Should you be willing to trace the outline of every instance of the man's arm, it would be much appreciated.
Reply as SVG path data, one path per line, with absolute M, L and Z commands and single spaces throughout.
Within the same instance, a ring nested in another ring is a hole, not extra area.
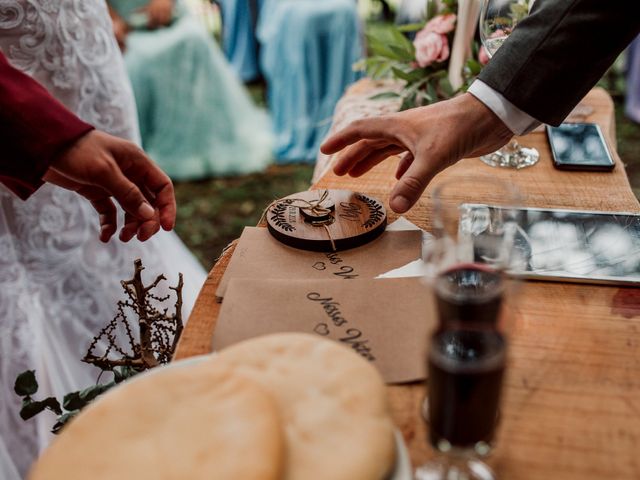
M 479 78 L 512 105 L 534 119 L 554 124 L 562 121 L 570 111 L 597 81 L 621 51 L 640 29 L 640 3 L 621 0 L 537 0 L 530 16 L 520 23 L 482 72 Z M 502 109 L 481 101 L 476 91 L 475 96 L 470 93 L 432 105 L 374 118 L 359 120 L 325 140 L 321 148 L 324 154 L 333 154 L 345 148 L 334 168 L 335 174 L 360 176 L 391 155 L 405 153 L 397 174 L 398 181 L 390 195 L 390 206 L 396 212 L 403 213 L 413 206 L 434 176 L 460 159 L 489 153 L 504 145 L 519 128 L 509 123 L 501 113 Z
M 427 106 L 378 117 L 373 117 L 354 121 L 349 126 L 326 139 L 321 148 L 324 153 L 332 154 L 344 149 L 333 168 L 337 175 L 348 174 L 355 177 L 361 176 L 391 155 L 404 154 L 396 172 L 397 182 L 390 195 L 390 208 L 397 213 L 404 213 L 413 206 L 434 176 L 460 159 L 491 153 L 507 143 L 514 134 L 490 109 L 468 92 L 452 99 Z
M 541 122 L 555 125 L 559 124 L 602 76 L 618 56 L 640 31 L 640 2 L 624 0 L 536 0 L 530 15 L 520 22 L 482 71 L 479 79 L 502 95 L 515 106 Z

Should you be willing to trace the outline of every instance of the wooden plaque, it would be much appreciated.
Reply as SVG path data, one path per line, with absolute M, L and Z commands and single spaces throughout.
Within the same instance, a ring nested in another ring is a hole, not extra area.
M 364 194 L 347 190 L 314 190 L 293 194 L 275 202 L 269 207 L 266 218 L 269 232 L 279 241 L 289 246 L 306 250 L 325 252 L 338 251 L 358 247 L 371 241 L 383 233 L 386 225 L 386 210 L 381 202 Z

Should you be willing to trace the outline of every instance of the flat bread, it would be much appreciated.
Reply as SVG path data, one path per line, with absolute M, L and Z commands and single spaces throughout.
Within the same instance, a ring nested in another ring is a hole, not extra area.
M 180 480 L 281 479 L 284 465 L 285 445 L 278 408 L 271 396 L 259 385 L 215 363 L 203 362 L 161 369 L 117 387 L 89 406 L 70 423 L 36 463 L 29 478 L 33 480 L 136 480 L 147 479 Z
M 226 365 L 250 379 L 261 383 L 276 399 L 279 405 L 287 442 L 287 463 L 284 480 L 383 480 L 392 470 L 395 459 L 395 441 L 387 401 L 385 384 L 375 368 L 352 350 L 335 342 L 312 335 L 296 333 L 284 333 L 260 337 L 238 343 L 221 351 L 211 362 Z

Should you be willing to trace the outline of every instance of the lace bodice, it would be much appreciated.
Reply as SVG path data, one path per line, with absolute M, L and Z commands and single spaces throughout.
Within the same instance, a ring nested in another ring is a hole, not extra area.
M 38 80 L 57 98 L 84 120 L 98 128 L 125 137 L 138 139 L 138 133 L 134 107 L 129 86 L 118 48 L 113 37 L 111 24 L 105 0 L 0 0 L 0 48 L 12 64 Z
M 60 398 L 64 393 L 91 385 L 99 372 L 80 361 L 91 339 L 115 314 L 116 301 L 122 297 L 119 280 L 131 277 L 134 258 L 143 258 L 146 279 L 164 271 L 173 286 L 179 270 L 185 274 L 185 319 L 204 278 L 204 272 L 174 234 L 160 234 L 144 244 L 134 241 L 126 245 L 114 239 L 107 245 L 98 242 L 98 218 L 87 202 L 75 193 L 45 184 L 25 203 L 0 185 L 0 479 L 14 480 L 16 470 L 23 476 L 40 449 L 49 441 L 52 416 L 41 414 L 36 421 L 23 422 L 19 417 L 20 399 L 13 392 L 13 383 L 18 373 L 35 367 L 41 388 L 36 398 L 53 394 Z M 0 0 L 0 48 L 12 64 L 35 78 L 82 119 L 111 134 L 138 140 L 138 131 L 134 103 L 121 56 L 111 30 L 111 24 L 104 0 Z

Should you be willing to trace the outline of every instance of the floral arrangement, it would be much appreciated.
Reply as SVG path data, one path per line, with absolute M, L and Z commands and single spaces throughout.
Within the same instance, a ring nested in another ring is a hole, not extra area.
M 398 97 L 402 99 L 400 110 L 427 105 L 453 96 L 466 90 L 472 81 L 479 73 L 484 63 L 488 62 L 488 57 L 473 39 L 476 25 L 477 8 L 475 14 L 465 11 L 463 28 L 458 28 L 458 22 L 461 17 L 457 0 L 428 0 L 427 5 L 427 18 L 424 23 L 390 27 L 367 36 L 368 44 L 371 55 L 359 64 L 359 68 L 366 71 L 368 76 L 374 79 L 395 78 L 405 82 L 401 92 L 384 92 L 371 98 L 389 98 Z M 466 50 L 458 53 L 454 61 L 452 52 L 456 35 L 466 36 L 463 43 L 457 42 L 456 47 Z M 466 7 L 479 7 L 479 2 L 460 1 Z M 408 38 L 409 33 L 415 33 L 413 41 Z

